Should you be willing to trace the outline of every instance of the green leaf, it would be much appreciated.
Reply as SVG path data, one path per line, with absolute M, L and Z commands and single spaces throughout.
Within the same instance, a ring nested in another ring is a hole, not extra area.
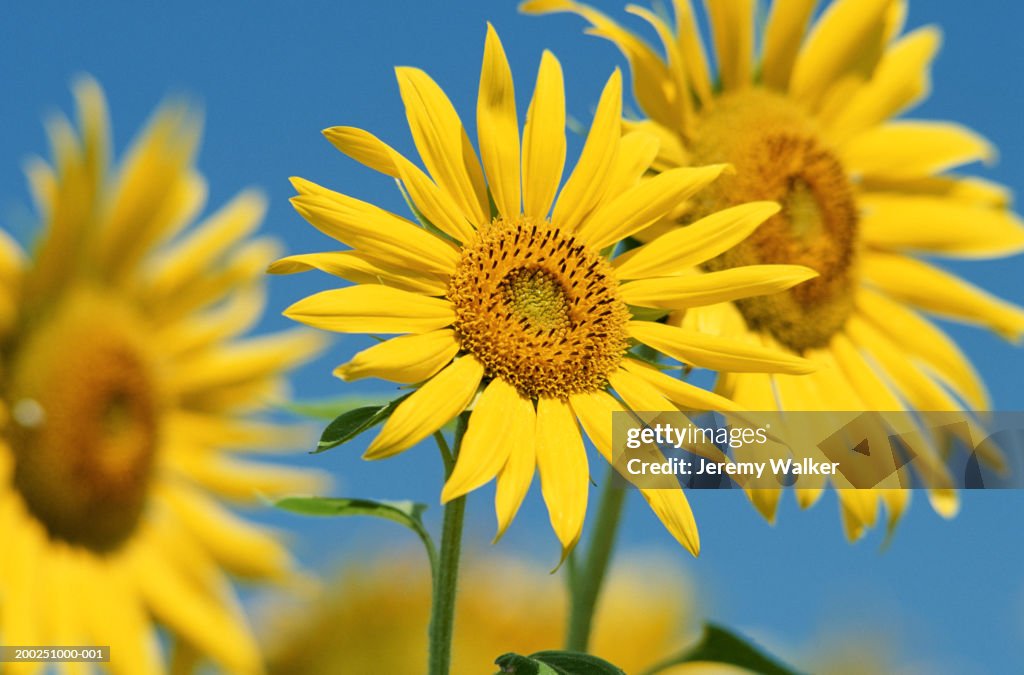
M 518 675 L 625 675 L 624 671 L 602 659 L 585 653 L 569 651 L 552 651 L 536 652 L 528 657 L 510 653 L 499 657 L 495 662 L 501 669 L 500 673 L 514 673 Z
M 407 394 L 386 404 L 367 406 L 346 411 L 335 418 L 324 430 L 313 454 L 319 453 L 338 446 L 350 440 L 364 431 L 382 422 L 388 418 L 402 401 L 411 394 Z
M 732 665 L 765 675 L 798 675 L 798 672 L 781 663 L 765 653 L 751 642 L 720 626 L 706 623 L 700 643 L 676 656 L 672 657 L 645 671 L 645 675 L 652 675 L 672 666 L 693 662 L 711 662 Z
M 512 653 L 508 653 L 499 657 L 495 662 L 500 668 L 499 673 L 505 674 L 524 675 L 563 675 L 565 674 L 537 660 Z
M 342 414 L 357 408 L 372 405 L 384 405 L 375 398 L 357 395 L 348 395 L 339 397 L 304 401 L 288 402 L 281 406 L 284 410 L 303 417 L 332 420 Z
M 301 515 L 316 516 L 370 516 L 384 519 L 401 524 L 417 534 L 426 548 L 432 571 L 436 564 L 436 551 L 433 541 L 422 520 L 422 514 L 427 509 L 426 505 L 409 501 L 392 501 L 346 498 L 306 497 L 287 497 L 274 502 L 275 507 Z

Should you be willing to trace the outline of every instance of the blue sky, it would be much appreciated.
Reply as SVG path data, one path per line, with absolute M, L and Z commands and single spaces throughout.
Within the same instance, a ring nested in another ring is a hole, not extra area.
M 587 120 L 605 79 L 622 60 L 608 43 L 582 35 L 582 21 L 565 15 L 543 18 L 518 16 L 512 3 L 459 2 L 440 3 L 233 2 L 3 3 L 0 7 L 0 223 L 21 238 L 31 231 L 32 219 L 21 170 L 22 159 L 46 148 L 41 121 L 48 111 L 70 109 L 69 83 L 77 73 L 92 73 L 107 89 L 119 150 L 167 93 L 184 94 L 205 108 L 206 134 L 200 161 L 214 207 L 248 184 L 262 187 L 272 200 L 265 230 L 280 238 L 289 252 L 323 250 L 331 244 L 290 210 L 288 176 L 300 175 L 399 212 L 404 208 L 391 180 L 375 174 L 337 153 L 318 132 L 338 123 L 365 127 L 406 153 L 413 151 L 392 70 L 396 64 L 425 68 L 444 87 L 467 123 L 472 122 L 486 20 L 496 24 L 516 75 L 521 110 L 525 110 L 542 48 L 552 49 L 564 64 L 571 115 Z M 1024 666 L 1024 539 L 1018 515 L 1024 511 L 1024 492 L 966 494 L 961 516 L 944 522 L 918 498 L 890 547 L 883 551 L 880 531 L 854 546 L 844 542 L 833 497 L 804 513 L 787 500 L 776 526 L 768 527 L 737 492 L 696 494 L 693 499 L 704 550 L 696 561 L 675 546 L 643 504 L 630 500 L 621 543 L 633 551 L 660 550 L 695 579 L 710 617 L 794 648 L 845 627 L 888 632 L 906 661 L 939 664 L 951 673 Z M 1017 3 L 934 1 L 913 1 L 908 25 L 941 24 L 946 42 L 934 68 L 935 93 L 913 116 L 963 121 L 987 136 L 1002 150 L 999 162 L 978 172 L 1018 190 L 1024 178 L 1024 126 L 1019 123 L 1024 97 L 1015 79 L 1024 62 L 1016 31 L 1024 16 Z M 387 463 L 362 464 L 359 442 L 325 456 L 295 458 L 299 464 L 330 469 L 338 478 L 338 494 L 417 499 L 435 505 L 441 478 L 435 451 L 425 445 Z M 307 563 L 322 567 L 359 547 L 401 545 L 405 534 L 378 523 L 305 521 L 275 515 L 273 522 L 297 530 L 297 549 Z M 1022 353 L 983 331 L 953 325 L 949 330 L 978 365 L 1000 410 L 1024 410 Z M 327 374 L 364 342 L 345 338 L 336 340 L 323 360 L 298 372 L 294 385 L 297 397 L 314 398 L 358 391 L 386 395 L 394 389 L 382 384 L 347 388 Z M 527 550 L 547 562 L 557 554 L 537 489 L 499 549 L 509 553 Z M 1024 302 L 1020 259 L 984 263 L 958 263 L 950 267 L 1006 298 Z M 271 312 L 262 329 L 288 325 L 276 312 L 302 296 L 331 285 L 325 277 L 271 279 Z M 469 540 L 484 550 L 492 533 L 491 490 L 483 489 L 470 500 Z M 595 3 L 623 17 L 619 3 Z M 570 138 L 570 156 L 579 152 L 579 138 Z

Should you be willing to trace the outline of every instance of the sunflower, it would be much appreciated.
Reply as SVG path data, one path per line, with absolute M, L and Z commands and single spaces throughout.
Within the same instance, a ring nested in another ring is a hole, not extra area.
M 319 336 L 295 332 L 250 339 L 240 337 L 261 315 L 264 297 L 260 274 L 277 247 L 266 239 L 246 240 L 261 220 L 265 203 L 257 193 L 245 192 L 197 226 L 189 227 L 205 199 L 204 183 L 193 167 L 200 132 L 197 117 L 180 104 L 162 107 L 113 175 L 108 165 L 108 122 L 104 97 L 96 82 L 86 79 L 74 86 L 80 129 L 61 116 L 48 125 L 54 156 L 52 166 L 37 158 L 28 167 L 29 184 L 43 224 L 29 254 L 5 233 L 0 238 L 0 419 L 0 532 L 5 533 L 0 565 L 0 643 L 11 645 L 111 645 L 113 673 L 163 673 L 157 625 L 234 673 L 259 672 L 259 654 L 225 573 L 256 580 L 287 578 L 292 561 L 275 536 L 233 515 L 218 498 L 252 503 L 259 494 L 311 489 L 312 475 L 243 459 L 239 454 L 247 448 L 273 449 L 294 442 L 294 430 L 253 419 L 252 412 L 281 391 L 284 370 L 315 353 Z M 14 672 L 35 672 L 34 664 L 5 664 Z
M 348 565 L 325 592 L 310 598 L 291 597 L 267 604 L 264 622 L 257 621 L 268 645 L 268 670 L 271 675 L 362 675 L 366 673 L 418 673 L 428 639 L 423 627 L 429 612 L 431 595 L 429 577 L 400 551 L 371 562 Z M 455 611 L 459 628 L 455 637 L 452 673 L 456 675 L 494 672 L 494 659 L 508 652 L 524 654 L 561 647 L 564 638 L 567 609 L 562 580 L 547 573 L 537 562 L 512 557 L 491 555 L 467 560 Z M 644 560 L 626 558 L 611 570 L 602 598 L 602 609 L 596 620 L 591 652 L 630 673 L 639 673 L 693 641 L 699 632 L 693 585 L 682 570 L 648 554 Z M 710 672 L 697 668 L 678 672 Z
M 408 449 L 469 408 L 473 410 L 454 471 L 442 489 L 445 503 L 497 478 L 496 506 L 499 536 L 511 522 L 538 468 L 552 527 L 567 552 L 579 538 L 587 503 L 589 471 L 579 424 L 605 457 L 611 459 L 611 413 L 616 410 L 735 409 L 728 400 L 675 379 L 628 355 L 633 342 L 641 343 L 694 366 L 735 371 L 805 373 L 808 364 L 799 357 L 640 318 L 630 307 L 667 311 L 787 288 L 814 275 L 801 266 L 750 266 L 707 274 L 666 277 L 717 255 L 741 240 L 779 208 L 771 202 L 754 202 L 709 215 L 690 229 L 674 232 L 612 259 L 607 252 L 622 239 L 646 227 L 714 181 L 727 167 L 680 168 L 643 179 L 659 144 L 644 131 L 621 136 L 621 75 L 616 71 L 606 84 L 578 163 L 559 192 L 566 150 L 563 76 L 557 59 L 545 52 L 520 143 L 512 77 L 498 34 L 488 27 L 476 110 L 482 166 L 451 103 L 437 84 L 420 69 L 397 68 L 397 79 L 415 145 L 431 176 L 369 132 L 349 127 L 330 128 L 324 134 L 344 154 L 400 181 L 426 228 L 375 206 L 296 177 L 294 207 L 310 223 L 351 249 L 287 257 L 270 268 L 278 274 L 319 268 L 356 284 L 321 292 L 293 304 L 284 314 L 308 325 L 339 332 L 404 334 L 364 350 L 334 372 L 344 380 L 375 377 L 418 386 L 394 411 L 366 452 L 366 459 L 386 458 Z M 695 554 L 699 546 L 692 514 L 680 490 L 652 489 L 641 492 L 674 536 Z
M 646 234 L 699 221 L 705 214 L 752 200 L 774 200 L 783 207 L 748 239 L 702 264 L 704 270 L 724 271 L 755 263 L 806 264 L 820 276 L 780 294 L 694 308 L 675 318 L 681 325 L 803 356 L 819 367 L 804 379 L 781 374 L 728 373 L 720 377 L 717 391 L 752 410 L 984 410 L 990 405 L 984 385 L 954 342 L 921 312 L 987 327 L 1012 340 L 1024 334 L 1024 311 L 941 269 L 921 256 L 975 259 L 1007 256 L 1024 250 L 1024 231 L 1004 188 L 984 180 L 947 173 L 949 169 L 994 156 L 993 148 L 978 135 L 954 123 L 893 119 L 928 94 L 930 64 L 941 40 L 937 28 L 927 27 L 902 35 L 906 3 L 893 0 L 835 0 L 813 22 L 814 0 L 776 0 L 768 13 L 763 36 L 756 37 L 754 0 L 706 2 L 718 73 L 713 78 L 690 1 L 674 1 L 675 25 L 642 7 L 627 8 L 654 28 L 665 56 L 606 15 L 572 0 L 534 0 L 521 6 L 529 13 L 574 12 L 591 23 L 590 32 L 614 42 L 630 62 L 635 98 L 648 119 L 625 124 L 658 135 L 662 142 L 654 166 L 661 171 L 713 162 L 729 162 L 737 170 L 687 202 Z M 841 490 L 840 500 L 848 537 L 856 538 L 876 521 L 879 497 L 887 506 L 891 527 L 905 508 L 908 490 Z M 779 490 L 751 491 L 756 505 L 768 519 L 774 518 Z M 933 505 L 946 516 L 957 511 L 956 494 L 944 489 L 931 492 Z M 935 443 L 925 440 L 914 449 L 921 457 L 937 458 Z M 822 491 L 797 490 L 798 502 L 809 507 Z

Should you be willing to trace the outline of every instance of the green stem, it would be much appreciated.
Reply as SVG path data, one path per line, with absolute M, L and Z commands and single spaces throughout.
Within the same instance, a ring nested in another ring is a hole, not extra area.
M 428 671 L 430 675 L 448 675 L 450 669 L 452 636 L 453 632 L 456 594 L 466 497 L 462 496 L 451 501 L 444 506 L 442 532 L 438 563 L 434 579 L 429 632 L 429 658 Z M 449 447 L 440 431 L 435 434 L 445 465 L 445 479 L 451 475 L 466 427 L 467 417 L 465 413 L 459 418 L 455 434 L 454 453 Z
M 615 484 L 614 469 L 610 466 L 602 492 L 589 547 L 584 560 L 574 560 L 575 552 L 571 554 L 569 571 L 570 609 L 567 628 L 566 649 L 581 652 L 587 651 L 595 610 L 614 546 L 625 497 L 625 491 Z

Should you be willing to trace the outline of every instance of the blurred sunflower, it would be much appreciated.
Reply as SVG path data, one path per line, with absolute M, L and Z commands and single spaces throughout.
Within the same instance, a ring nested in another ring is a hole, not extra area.
M 284 578 L 290 571 L 290 556 L 273 535 L 242 520 L 223 507 L 217 497 L 251 503 L 260 494 L 311 489 L 315 476 L 237 457 L 246 448 L 272 449 L 296 442 L 294 430 L 255 420 L 251 413 L 281 391 L 284 371 L 317 351 L 318 336 L 294 332 L 252 339 L 239 337 L 259 319 L 264 304 L 260 273 L 277 249 L 268 239 L 246 240 L 261 220 L 265 205 L 260 195 L 247 191 L 200 224 L 189 227 L 205 201 L 205 186 L 193 167 L 199 136 L 199 120 L 181 105 L 161 108 L 112 176 L 108 164 L 109 140 L 106 104 L 98 84 L 86 78 L 75 86 L 80 131 L 61 116 L 48 125 L 54 156 L 52 167 L 39 158 L 28 166 L 30 186 L 43 224 L 31 253 L 25 253 L 5 233 L 0 240 L 0 411 L 0 532 L 5 533 L 0 565 L 0 643 L 30 645 L 104 644 L 112 647 L 111 671 L 133 675 L 164 672 L 155 625 L 162 626 L 233 673 L 259 672 L 260 656 L 224 572 L 255 580 Z M 37 664 L 4 664 L 13 672 L 35 672 Z
M 715 370 L 802 373 L 809 370 L 803 358 L 638 317 L 629 306 L 665 311 L 783 290 L 814 275 L 801 266 L 750 266 L 706 274 L 661 279 L 719 254 L 739 242 L 779 208 L 774 203 L 754 202 L 709 215 L 687 230 L 677 230 L 614 259 L 607 256 L 618 241 L 645 228 L 713 182 L 725 169 L 724 165 L 668 170 L 651 179 L 642 178 L 659 148 L 657 138 L 643 131 L 621 136 L 621 76 L 616 70 L 604 89 L 577 166 L 559 191 L 566 151 L 563 78 L 558 60 L 544 53 L 521 142 L 511 73 L 497 33 L 489 26 L 480 81 L 477 116 L 482 166 L 451 103 L 437 84 L 420 69 L 397 68 L 397 78 L 416 148 L 432 177 L 369 132 L 342 126 L 324 132 L 344 154 L 400 181 L 427 229 L 372 205 L 297 178 L 294 208 L 312 224 L 352 250 L 293 256 L 274 264 L 270 271 L 283 274 L 317 268 L 357 283 L 304 298 L 284 312 L 290 318 L 326 330 L 360 333 L 408 333 L 364 350 L 335 371 L 345 381 L 371 376 L 420 386 L 396 408 L 366 452 L 368 460 L 388 457 L 415 445 L 464 411 L 473 408 L 456 466 L 441 493 L 446 502 L 497 478 L 496 506 L 499 537 L 514 517 L 538 467 L 552 526 L 566 552 L 577 542 L 584 521 L 590 476 L 578 422 L 605 457 L 611 459 L 611 413 L 616 410 L 735 409 L 729 400 L 677 380 L 627 355 L 637 341 L 686 363 Z M 695 555 L 700 547 L 692 514 L 680 489 L 644 489 L 643 496 L 674 536 Z
M 404 674 L 422 672 L 422 656 L 428 645 L 423 626 L 430 609 L 430 578 L 420 569 L 415 569 L 400 556 L 391 556 L 375 565 L 345 569 L 328 593 L 309 604 L 298 601 L 267 608 L 264 630 L 268 644 L 268 670 L 270 674 L 309 675 L 383 673 Z M 561 648 L 565 627 L 566 604 L 562 581 L 526 561 L 504 557 L 487 557 L 467 564 L 455 612 L 458 624 L 453 649 L 453 675 L 494 672 L 494 659 L 507 652 L 529 654 L 540 650 Z M 614 567 L 602 596 L 602 610 L 596 618 L 591 652 L 634 674 L 679 650 L 700 630 L 690 588 L 680 571 L 648 562 L 627 563 Z
M 803 264 L 821 273 L 817 278 L 775 295 L 695 308 L 676 318 L 681 325 L 804 356 L 819 367 L 810 375 L 726 373 L 716 390 L 751 410 L 983 410 L 990 406 L 985 387 L 955 343 L 920 311 L 983 326 L 1013 340 L 1024 334 L 1024 312 L 922 259 L 921 255 L 974 259 L 1008 256 L 1024 250 L 1024 231 L 1004 188 L 979 179 L 946 173 L 949 169 L 995 155 L 991 145 L 974 133 L 954 123 L 891 119 L 922 99 L 929 90 L 929 66 L 941 40 L 938 29 L 928 26 L 901 36 L 907 3 L 896 0 L 835 0 L 813 21 L 815 0 L 778 0 L 771 5 L 762 36 L 755 36 L 755 0 L 705 2 L 718 66 L 713 78 L 690 1 L 674 1 L 675 25 L 646 9 L 631 4 L 626 10 L 651 24 L 664 50 L 664 58 L 640 38 L 597 10 L 569 0 L 534 0 L 521 6 L 528 13 L 574 12 L 592 24 L 589 32 L 612 41 L 630 61 L 635 97 L 648 119 L 624 125 L 657 134 L 661 140 L 656 170 L 727 161 L 737 169 L 694 198 L 677 204 L 675 212 L 641 237 L 697 221 L 709 213 L 751 200 L 775 200 L 783 208 L 747 239 L 701 266 L 716 271 L 766 263 Z M 905 509 L 908 490 L 841 490 L 840 499 L 848 535 L 855 539 L 876 521 L 879 497 L 886 503 L 891 526 Z M 762 513 L 772 520 L 781 491 L 765 490 L 750 493 Z M 932 504 L 944 515 L 956 513 L 956 496 L 950 490 L 932 491 Z M 814 503 L 821 489 L 798 490 L 801 505 Z M 922 457 L 937 457 L 937 448 L 926 441 L 913 449 Z

